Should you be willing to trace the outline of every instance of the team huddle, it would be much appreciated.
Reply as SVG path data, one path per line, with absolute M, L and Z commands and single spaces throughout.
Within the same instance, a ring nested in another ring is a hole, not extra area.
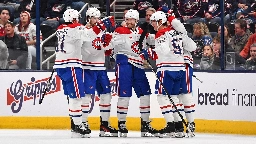
M 100 20 L 101 14 L 97 8 L 88 8 L 86 15 L 87 24 L 84 26 L 79 23 L 79 15 L 78 11 L 71 9 L 66 10 L 63 15 L 65 23 L 58 27 L 57 33 L 58 41 L 58 45 L 56 48 L 56 58 L 54 68 L 61 79 L 65 95 L 69 96 L 69 115 L 71 118 L 71 125 L 72 137 L 90 137 L 91 131 L 87 120 L 88 118 L 91 100 L 96 91 L 100 97 L 100 137 L 110 136 L 117 137 L 119 132 L 120 137 L 126 137 L 128 132 L 126 125 L 126 119 L 129 103 L 133 88 L 137 96 L 140 100 L 141 126 L 141 137 L 151 136 L 166 137 L 174 137 L 181 138 L 185 136 L 184 132 L 183 117 L 179 114 L 184 112 L 188 123 L 186 124 L 187 132 L 190 136 L 194 136 L 195 127 L 194 118 L 194 109 L 195 105 L 193 101 L 192 90 L 193 61 L 190 53 L 196 49 L 196 44 L 187 35 L 187 33 L 182 23 L 170 14 L 170 10 L 163 8 L 153 14 L 150 18 L 151 24 L 157 32 L 155 35 L 151 34 L 146 34 L 141 47 L 138 46 L 143 30 L 137 26 L 139 15 L 138 11 L 130 9 L 125 15 L 125 20 L 126 26 L 118 27 L 111 34 L 106 31 L 115 27 L 115 22 L 113 17 L 106 17 Z M 167 126 L 159 131 L 151 127 L 149 118 L 150 114 L 150 101 L 151 89 L 143 67 L 144 61 L 149 59 L 155 60 L 157 66 L 156 93 L 158 102 Z M 111 94 L 110 83 L 105 66 L 105 55 L 111 55 L 115 58 L 116 91 L 118 96 L 117 108 L 118 126 L 118 130 L 110 126 L 109 122 L 111 107 Z M 147 46 L 154 45 L 154 49 Z

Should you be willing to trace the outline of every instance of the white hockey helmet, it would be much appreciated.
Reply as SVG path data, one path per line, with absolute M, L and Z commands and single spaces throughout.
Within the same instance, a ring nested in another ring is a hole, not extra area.
M 88 9 L 86 13 L 86 17 L 89 17 L 87 16 L 92 17 L 100 18 L 101 17 L 101 13 L 100 12 L 97 8 L 92 7 Z
M 78 22 L 79 20 L 80 15 L 78 11 L 73 9 L 68 9 L 64 12 L 63 17 L 64 21 L 67 22 L 73 22 L 73 21 L 75 18 Z
M 159 22 L 157 21 L 162 20 L 162 24 L 166 22 L 167 22 L 167 17 L 165 13 L 161 11 L 156 11 L 158 12 L 153 13 L 151 17 L 150 16 L 150 21 L 156 21 Z
M 138 22 L 139 18 L 139 14 L 137 10 L 130 9 L 130 11 L 129 9 L 125 15 L 125 18 L 133 18 L 137 20 Z

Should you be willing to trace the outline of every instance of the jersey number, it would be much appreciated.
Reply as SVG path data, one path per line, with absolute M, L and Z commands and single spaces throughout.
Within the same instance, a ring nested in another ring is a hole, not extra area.
M 171 41 L 173 47 L 174 53 L 174 54 L 179 55 L 183 54 L 182 51 L 182 37 L 178 35 L 174 36 L 173 35 L 173 39 Z
M 64 44 L 66 33 L 66 31 L 62 32 L 64 31 L 57 31 L 58 45 L 56 48 L 56 52 L 62 52 L 66 53 L 66 51 L 64 49 Z

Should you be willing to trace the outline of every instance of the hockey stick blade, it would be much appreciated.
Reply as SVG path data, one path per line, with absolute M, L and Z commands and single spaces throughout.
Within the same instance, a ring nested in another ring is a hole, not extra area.
M 47 89 L 48 90 L 50 83 L 51 80 L 54 72 L 54 70 L 53 68 L 51 75 L 48 80 L 47 83 L 46 88 L 45 88 L 41 98 L 39 100 L 39 104 L 42 104 L 42 102 L 46 94 Z
M 200 83 L 203 83 L 203 81 L 202 81 L 194 75 L 192 76 L 197 79 Z

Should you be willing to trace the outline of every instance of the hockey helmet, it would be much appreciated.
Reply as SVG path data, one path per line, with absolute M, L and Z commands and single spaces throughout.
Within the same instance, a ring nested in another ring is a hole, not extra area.
M 139 20 L 139 14 L 137 10 L 134 10 L 130 9 L 130 11 L 129 9 L 125 15 L 125 18 L 133 18 L 137 20 Z
M 159 22 L 157 21 L 162 20 L 162 24 L 163 23 L 167 22 L 167 17 L 165 13 L 161 11 L 156 11 L 158 12 L 153 13 L 151 17 L 150 16 L 150 21 L 156 21 Z
M 92 7 L 88 9 L 86 13 L 86 17 L 89 17 L 87 16 L 92 17 L 100 18 L 101 17 L 101 13 L 100 12 L 97 8 Z
M 64 12 L 63 17 L 64 21 L 67 22 L 73 22 L 73 21 L 75 18 L 78 22 L 79 20 L 80 15 L 78 11 L 73 9 L 68 9 Z

